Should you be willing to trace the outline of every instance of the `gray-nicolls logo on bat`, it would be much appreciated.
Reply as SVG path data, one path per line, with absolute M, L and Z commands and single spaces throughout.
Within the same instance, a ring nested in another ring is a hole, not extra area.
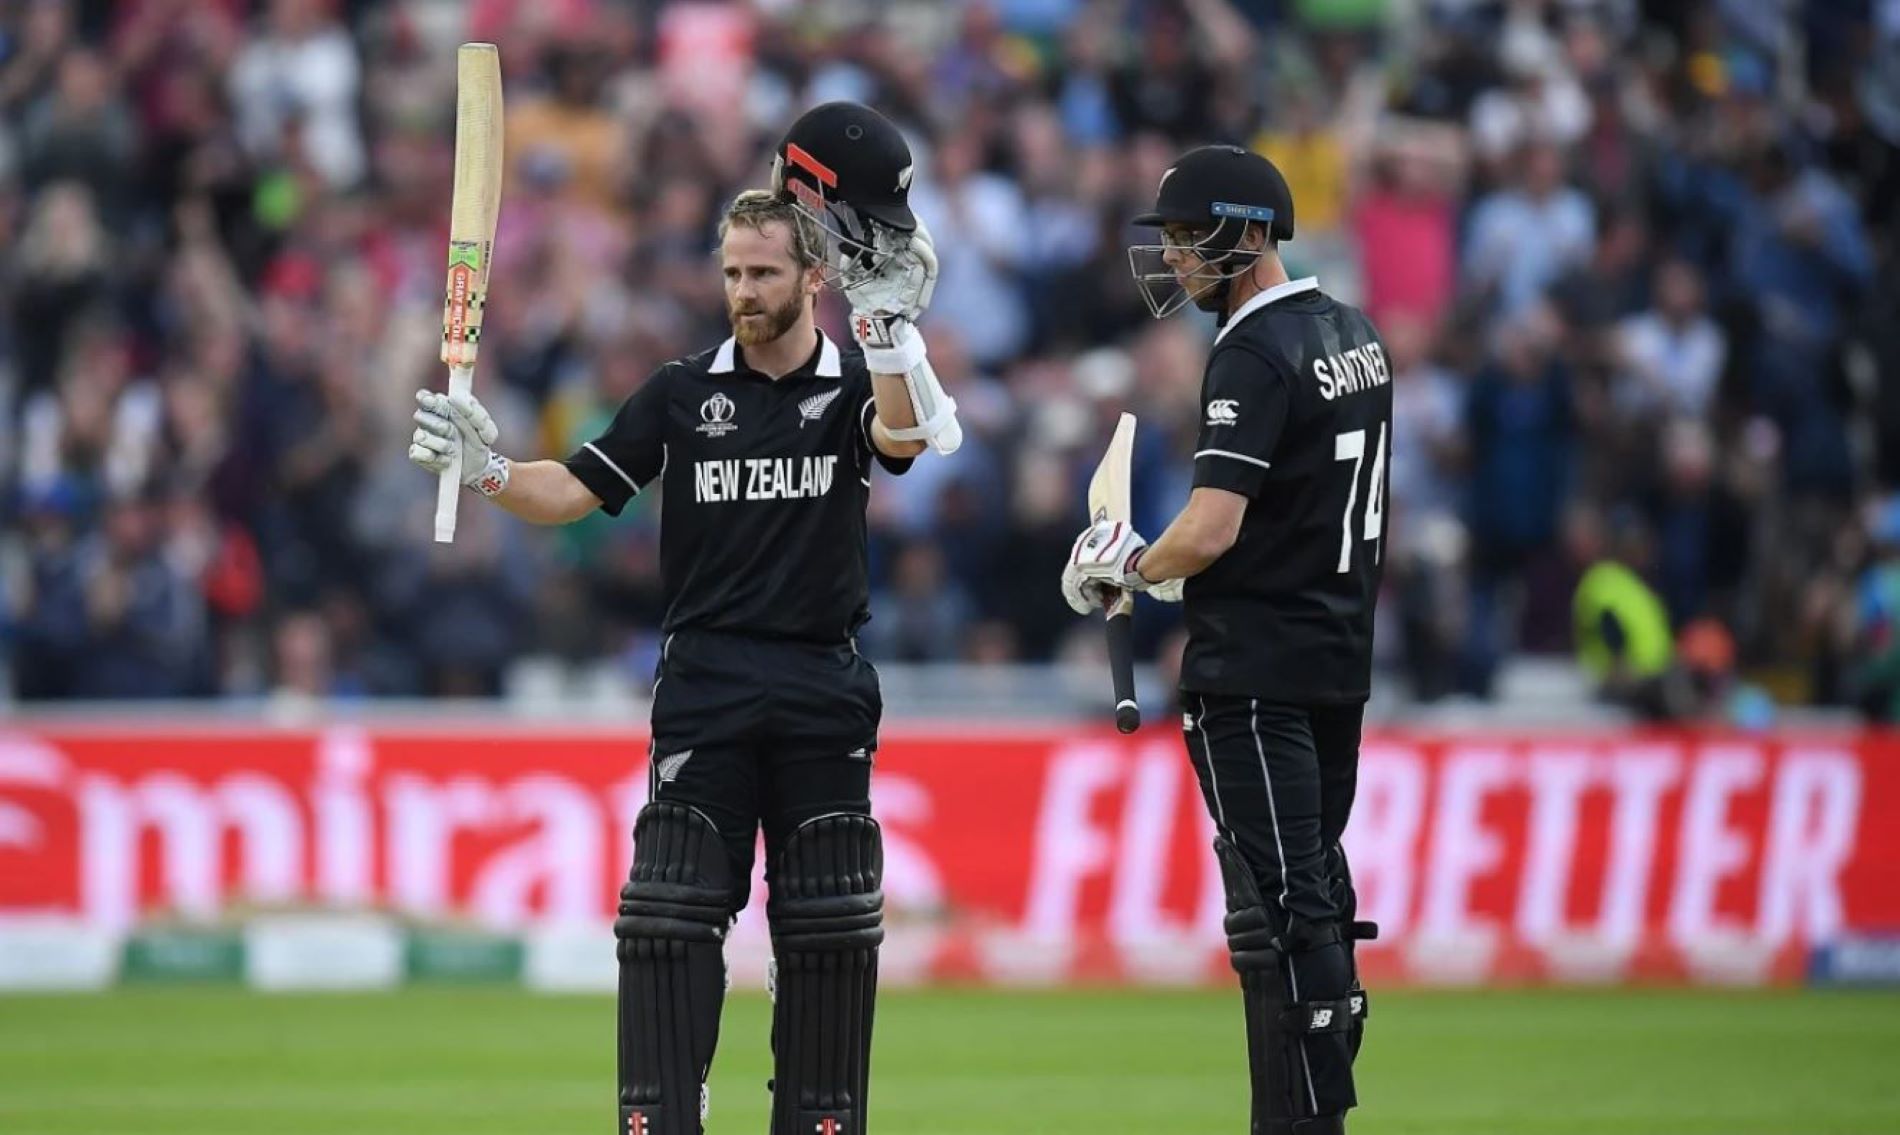
M 801 417 L 800 430 L 806 422 L 819 421 L 829 406 L 843 391 L 839 388 L 803 399 L 797 406 Z

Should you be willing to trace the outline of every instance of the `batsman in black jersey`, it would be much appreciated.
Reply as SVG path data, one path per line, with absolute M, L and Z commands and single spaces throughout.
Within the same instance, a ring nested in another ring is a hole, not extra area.
M 859 1135 L 865 1130 L 872 1020 L 882 928 L 882 836 L 870 814 L 869 783 L 882 705 L 876 675 L 853 637 L 869 616 L 865 513 L 874 465 L 901 475 L 924 448 L 955 449 L 955 408 L 931 374 L 914 320 L 927 304 L 937 269 L 928 234 L 909 212 L 910 153 L 894 127 L 864 106 L 830 103 L 803 118 L 781 146 L 774 190 L 741 193 L 721 223 L 721 261 L 733 335 L 717 348 L 664 365 L 626 401 L 606 432 L 563 461 L 512 463 L 494 452 L 495 424 L 474 399 L 423 392 L 411 457 L 430 470 L 459 465 L 465 483 L 525 520 L 564 524 L 600 508 L 614 515 L 643 490 L 661 493 L 664 638 L 652 702 L 651 799 L 636 821 L 634 865 L 619 904 L 618 1135 L 694 1135 L 703 1130 L 705 1091 L 725 994 L 724 937 L 747 897 L 757 831 L 764 829 L 774 969 L 774 1135 Z M 852 303 L 855 344 L 840 347 L 814 326 L 813 298 L 829 282 L 840 283 Z M 819 186 L 787 192 L 786 155 Z
M 1344 1113 L 1356 1103 L 1352 1071 L 1368 1009 L 1354 966 L 1353 944 L 1377 931 L 1355 920 L 1355 897 L 1340 840 L 1353 801 L 1364 703 L 1368 699 L 1374 610 L 1380 582 L 1392 399 L 1386 353 L 1364 314 L 1325 295 L 1314 278 L 1288 279 L 1276 248 L 1293 234 L 1293 203 L 1283 178 L 1267 159 L 1237 147 L 1213 146 L 1190 151 L 1163 176 L 1155 209 L 1135 221 L 1161 230 L 1162 243 L 1130 250 L 1137 277 L 1157 318 L 1192 302 L 1221 321 L 1204 374 L 1191 501 L 1153 544 L 1108 521 L 1081 533 L 1064 576 L 1065 595 L 1083 613 L 1119 587 L 1183 602 L 1189 636 L 1181 672 L 1186 745 L 1218 832 L 1216 847 L 1228 895 L 1227 935 L 1245 1004 L 1251 1071 L 1253 1135 L 1325 1135 L 1344 1131 Z

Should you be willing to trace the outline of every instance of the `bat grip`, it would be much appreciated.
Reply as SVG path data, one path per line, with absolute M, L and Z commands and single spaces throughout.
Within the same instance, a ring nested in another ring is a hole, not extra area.
M 455 457 L 451 464 L 439 474 L 437 498 L 434 522 L 434 538 L 437 543 L 452 543 L 455 535 L 461 481 L 460 440 L 458 436 Z M 448 389 L 451 394 L 472 394 L 473 366 L 455 366 L 450 368 Z
M 1125 594 L 1108 608 L 1107 639 L 1111 674 L 1115 699 L 1115 720 L 1118 731 L 1124 734 L 1132 733 L 1139 727 L 1141 718 L 1135 690 L 1131 633 L 1131 619 L 1132 603 L 1130 597 Z

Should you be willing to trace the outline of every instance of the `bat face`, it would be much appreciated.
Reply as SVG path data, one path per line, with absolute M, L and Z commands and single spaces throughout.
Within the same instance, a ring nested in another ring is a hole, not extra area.
M 1109 445 L 1090 482 L 1088 497 L 1091 521 L 1112 520 L 1126 521 L 1131 518 L 1130 487 L 1133 439 L 1136 420 L 1133 414 L 1123 413 Z
M 477 356 L 498 214 L 503 167 L 502 138 L 504 122 L 498 53 L 491 44 L 465 44 L 458 52 L 457 108 L 454 182 L 443 315 L 442 361 L 453 368 L 473 368 Z
M 1136 420 L 1134 415 L 1123 412 L 1104 455 L 1091 479 L 1088 495 L 1088 503 L 1092 524 L 1107 520 L 1127 523 L 1131 518 L 1131 480 L 1132 450 Z M 1133 609 L 1133 595 L 1125 592 L 1109 608 L 1109 616 L 1126 615 Z

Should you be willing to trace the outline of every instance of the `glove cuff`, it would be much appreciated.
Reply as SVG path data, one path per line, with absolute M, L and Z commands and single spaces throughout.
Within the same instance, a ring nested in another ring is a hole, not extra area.
M 906 375 L 927 359 L 927 347 L 923 337 L 903 316 L 853 312 L 852 323 L 854 337 L 863 349 L 868 369 L 877 374 Z
M 473 479 L 467 482 L 468 486 L 487 498 L 494 498 L 505 490 L 510 480 L 512 464 L 508 458 L 491 451 L 486 464 L 482 471 Z
M 1145 545 L 1133 552 L 1125 563 L 1121 585 L 1126 589 L 1138 591 L 1147 591 L 1159 581 L 1152 581 L 1140 573 L 1139 564 L 1149 546 Z

